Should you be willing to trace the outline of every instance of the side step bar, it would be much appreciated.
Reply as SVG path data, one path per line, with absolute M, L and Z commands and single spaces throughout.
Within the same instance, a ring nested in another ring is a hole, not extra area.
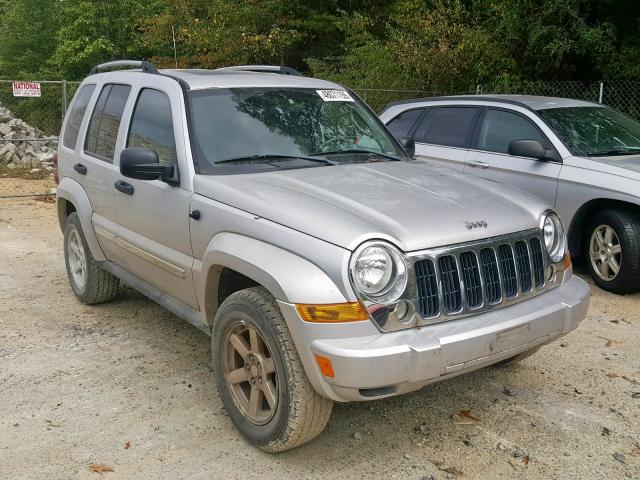
M 119 266 L 109 261 L 104 261 L 101 265 L 105 270 L 117 277 L 126 284 L 138 291 L 184 320 L 210 336 L 211 336 L 211 328 L 202 322 L 200 312 L 168 295 L 152 285 L 127 271 Z

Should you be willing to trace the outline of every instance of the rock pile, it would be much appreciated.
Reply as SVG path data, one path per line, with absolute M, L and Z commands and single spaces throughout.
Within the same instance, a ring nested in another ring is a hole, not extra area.
M 9 168 L 44 168 L 48 170 L 53 170 L 52 156 L 55 151 L 56 140 L 44 141 L 24 141 L 19 139 L 48 138 L 43 132 L 20 119 L 14 117 L 10 110 L 0 104 L 0 165 L 5 165 Z

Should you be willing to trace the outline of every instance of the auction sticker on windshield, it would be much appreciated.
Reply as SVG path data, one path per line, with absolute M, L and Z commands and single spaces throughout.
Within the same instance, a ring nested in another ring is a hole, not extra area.
M 352 102 L 354 101 L 348 92 L 340 90 L 316 90 L 320 97 L 325 101 L 347 101 Z

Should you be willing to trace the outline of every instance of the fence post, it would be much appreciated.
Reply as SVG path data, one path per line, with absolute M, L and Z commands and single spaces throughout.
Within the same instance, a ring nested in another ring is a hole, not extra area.
M 604 84 L 603 81 L 600 81 L 599 96 L 599 98 L 598 103 L 602 104 L 603 102 L 603 88 Z
M 66 116 L 67 104 L 67 81 L 63 79 L 62 84 L 62 117 L 64 120 L 65 114 Z

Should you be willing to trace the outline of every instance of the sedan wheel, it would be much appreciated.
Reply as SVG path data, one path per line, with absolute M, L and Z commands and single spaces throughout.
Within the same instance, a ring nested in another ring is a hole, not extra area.
M 632 211 L 613 209 L 604 209 L 594 213 L 585 232 L 583 247 L 583 253 L 586 260 L 587 267 L 595 283 L 603 289 L 620 294 L 628 294 L 640 290 L 640 215 Z
M 622 262 L 622 251 L 620 241 L 614 229 L 608 225 L 603 224 L 596 227 L 591 234 L 589 251 L 590 259 L 594 271 L 603 281 L 613 281 L 619 273 Z

